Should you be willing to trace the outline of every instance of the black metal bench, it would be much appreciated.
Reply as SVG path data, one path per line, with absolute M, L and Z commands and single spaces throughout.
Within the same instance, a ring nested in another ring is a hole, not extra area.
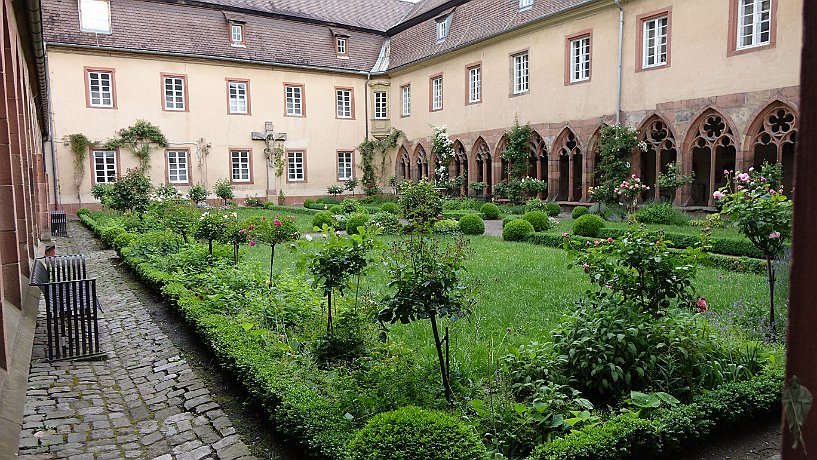
M 46 305 L 47 357 L 49 361 L 68 359 L 101 357 L 99 339 L 98 314 L 99 308 L 96 289 L 96 279 L 87 277 L 86 263 L 84 255 L 66 255 L 36 259 L 30 283 L 39 287 L 43 293 Z
M 65 211 L 61 210 L 51 211 L 51 229 L 52 235 L 66 237 L 68 236 L 67 227 L 67 217 Z

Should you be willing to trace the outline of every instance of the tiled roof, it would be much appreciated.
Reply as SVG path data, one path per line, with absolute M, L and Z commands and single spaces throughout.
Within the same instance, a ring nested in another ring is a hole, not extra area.
M 396 33 L 391 38 L 390 69 L 392 69 L 481 40 L 572 8 L 597 1 L 598 0 L 535 0 L 532 9 L 520 12 L 518 8 L 518 2 L 514 0 L 471 0 L 454 8 L 452 24 L 447 38 L 441 43 L 436 43 L 435 26 L 435 18 L 431 17 L 418 24 Z M 424 0 L 408 17 L 416 16 L 431 10 L 444 4 L 444 0 Z
M 436 8 L 441 6 L 450 0 L 422 0 L 416 4 L 412 10 L 403 18 L 403 21 L 408 21 L 406 20 L 412 19 L 421 15 Z
M 369 71 L 377 60 L 385 37 L 379 34 L 350 30 L 343 30 L 349 37 L 349 59 L 340 59 L 336 56 L 333 32 L 339 28 L 323 24 L 244 13 L 246 47 L 234 47 L 230 45 L 227 20 L 222 9 L 176 3 L 135 0 L 116 0 L 111 3 L 112 34 L 85 33 L 80 31 L 77 0 L 43 0 L 43 14 L 45 41 L 50 44 L 63 44 L 141 51 L 195 55 L 209 57 L 360 71 Z M 336 4 L 334 8 L 341 4 L 361 2 L 387 2 L 399 0 L 328 0 L 314 3 Z M 312 3 L 305 0 L 273 0 L 282 3 Z M 217 0 L 221 2 L 246 3 L 253 0 Z

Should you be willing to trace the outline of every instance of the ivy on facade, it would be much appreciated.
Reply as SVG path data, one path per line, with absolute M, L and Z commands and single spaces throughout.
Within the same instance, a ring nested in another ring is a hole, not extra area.
M 381 139 L 367 139 L 358 146 L 358 150 L 361 154 L 362 166 L 362 186 L 368 195 L 372 191 L 377 191 L 377 184 L 381 182 L 385 167 L 386 152 L 396 148 L 400 138 L 405 136 L 404 132 L 396 128 L 392 128 L 388 135 Z M 379 169 L 377 164 L 379 158 Z
M 145 120 L 138 120 L 134 125 L 119 131 L 119 137 L 108 141 L 104 147 L 108 149 L 113 149 L 123 147 L 131 150 L 140 162 L 139 171 L 144 174 L 147 170 L 149 166 L 150 154 L 155 145 L 162 148 L 167 147 L 168 143 L 164 135 L 158 127 Z
M 76 133 L 68 136 L 69 147 L 74 161 L 74 168 L 75 172 L 74 177 L 74 187 L 78 198 L 80 198 L 80 188 L 84 177 L 85 169 L 85 164 L 88 156 L 89 150 L 94 144 L 83 133 Z

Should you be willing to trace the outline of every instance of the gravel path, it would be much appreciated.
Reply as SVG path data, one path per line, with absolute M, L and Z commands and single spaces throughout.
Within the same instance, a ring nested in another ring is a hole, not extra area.
M 203 381 L 196 374 L 179 350 L 157 325 L 128 283 L 112 264 L 115 253 L 106 249 L 81 225 L 72 222 L 70 229 L 73 238 L 60 239 L 58 249 L 60 254 L 81 253 L 86 255 L 89 275 L 98 278 L 98 296 L 104 312 L 100 316 L 101 348 L 109 357 L 100 361 L 65 361 L 48 363 L 44 358 L 46 336 L 43 321 L 39 321 L 30 373 L 19 456 L 30 460 L 69 458 L 75 460 L 138 458 L 163 460 L 234 459 L 248 460 L 255 459 Z M 41 303 L 41 318 L 45 314 Z

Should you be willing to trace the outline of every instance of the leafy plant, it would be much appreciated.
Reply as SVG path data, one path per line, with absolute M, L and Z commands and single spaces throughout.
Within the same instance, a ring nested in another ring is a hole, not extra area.
M 674 202 L 675 197 L 678 188 L 686 185 L 690 185 L 694 182 L 695 176 L 694 171 L 687 175 L 682 172 L 680 167 L 677 162 L 672 162 L 667 165 L 667 173 L 663 172 L 659 173 L 656 184 L 659 187 L 663 190 L 665 189 L 670 191 L 670 203 Z
M 506 133 L 508 141 L 504 150 L 501 154 L 501 157 L 509 166 L 507 179 L 522 179 L 528 169 L 528 157 L 530 154 L 529 142 L 532 131 L 529 124 L 521 125 L 516 117 L 512 128 Z
M 636 212 L 635 217 L 637 222 L 645 224 L 656 224 L 680 226 L 686 226 L 689 221 L 689 217 L 681 211 L 675 208 L 669 202 L 653 202 L 643 207 Z
M 480 212 L 486 220 L 495 220 L 499 218 L 500 212 L 500 208 L 496 204 L 492 203 L 484 203 L 480 208 Z
M 545 206 L 545 210 L 547 213 L 549 217 L 557 217 L 561 212 L 561 208 L 559 204 L 557 203 L 547 203 Z
M 150 166 L 150 155 L 155 145 L 160 148 L 165 148 L 169 145 L 164 135 L 158 127 L 145 120 L 137 120 L 134 125 L 119 131 L 119 137 L 108 141 L 105 146 L 106 149 L 127 148 L 135 155 L 140 162 L 139 172 L 144 174 Z
M 485 225 L 483 219 L 477 214 L 468 214 L 460 218 L 459 223 L 459 229 L 466 235 L 481 235 L 485 233 Z
M 207 241 L 208 245 L 208 253 L 213 256 L 213 242 L 222 242 L 225 240 L 227 231 L 227 215 L 218 211 L 213 210 L 203 212 L 199 217 L 194 234 L 197 239 Z
M 471 182 L 467 185 L 478 195 L 481 195 L 483 192 L 487 187 L 487 183 L 486 183 L 482 181 L 474 181 L 476 182 Z
M 296 240 L 301 236 L 294 218 L 290 216 L 280 216 L 276 214 L 275 219 L 269 219 L 265 216 L 248 219 L 247 223 L 254 227 L 247 232 L 251 240 L 268 245 L 271 249 L 271 253 L 269 271 L 269 285 L 273 285 L 273 272 L 275 252 L 276 245 L 284 242 Z
M 588 213 L 588 208 L 585 206 L 576 206 L 572 211 L 571 213 L 571 217 L 575 220 L 584 215 Z
M 357 148 L 361 155 L 362 183 L 364 188 L 371 185 L 375 186 L 382 181 L 382 177 L 385 169 L 386 152 L 393 150 L 397 147 L 399 139 L 405 136 L 403 132 L 393 127 L 388 135 L 381 139 L 367 139 L 363 142 Z M 346 189 L 352 191 L 358 185 L 356 180 L 351 189 Z M 377 165 L 378 156 L 381 164 Z M 348 181 L 347 188 L 350 185 Z
M 619 202 L 619 196 L 616 192 L 616 188 L 627 178 L 630 168 L 629 160 L 633 150 L 637 147 L 645 151 L 647 147 L 646 143 L 637 141 L 638 132 L 633 128 L 620 125 L 603 125 L 598 140 L 597 161 L 594 173 L 595 181 L 600 185 L 590 188 L 590 195 L 596 200 L 606 204 L 611 204 Z
M 327 188 L 327 193 L 333 196 L 333 197 L 337 197 L 338 195 L 342 194 L 344 190 L 343 187 L 336 185 L 332 185 Z
M 604 228 L 606 224 L 602 218 L 594 214 L 584 214 L 574 221 L 573 228 L 573 234 L 578 236 L 589 237 L 594 237 L 598 236 L 600 230 Z
M 551 228 L 551 223 L 548 217 L 544 212 L 540 211 L 532 211 L 524 213 L 523 219 L 531 223 L 533 227 L 534 231 L 539 232 L 545 231 Z
M 150 194 L 153 189 L 152 185 L 149 179 L 142 174 L 139 170 L 129 170 L 126 174 L 115 182 L 104 196 L 107 200 L 106 205 L 110 208 L 124 213 L 133 212 L 142 217 L 148 206 L 150 201 Z
M 453 142 L 449 137 L 445 126 L 433 127 L 431 149 L 432 155 L 436 160 L 435 179 L 437 187 L 445 188 L 449 188 L 449 172 L 448 167 L 454 155 Z
M 434 222 L 442 211 L 442 197 L 431 182 L 425 179 L 416 182 L 410 181 L 404 182 L 401 189 L 400 200 L 399 204 L 402 209 L 402 214 L 411 224 L 415 231 L 423 232 L 427 233 L 431 231 Z
M 232 183 L 227 179 L 216 181 L 214 191 L 215 195 L 223 200 L 223 205 L 226 206 L 228 201 L 234 198 L 234 191 Z
M 534 227 L 530 222 L 524 219 L 518 219 L 507 223 L 504 227 L 502 232 L 503 240 L 508 241 L 523 241 L 529 235 L 534 232 Z
M 360 182 L 356 179 L 350 179 L 345 182 L 344 186 L 344 190 L 352 192 L 354 197 L 355 190 L 358 186 Z
M 193 203 L 197 205 L 197 206 L 205 200 L 209 194 L 209 192 L 203 184 L 197 184 L 190 187 L 188 191 L 188 196 Z
M 78 199 L 80 196 L 80 188 L 82 184 L 85 172 L 85 166 L 89 150 L 93 144 L 83 133 L 76 133 L 68 136 L 70 150 L 73 156 L 74 164 L 74 186 Z

